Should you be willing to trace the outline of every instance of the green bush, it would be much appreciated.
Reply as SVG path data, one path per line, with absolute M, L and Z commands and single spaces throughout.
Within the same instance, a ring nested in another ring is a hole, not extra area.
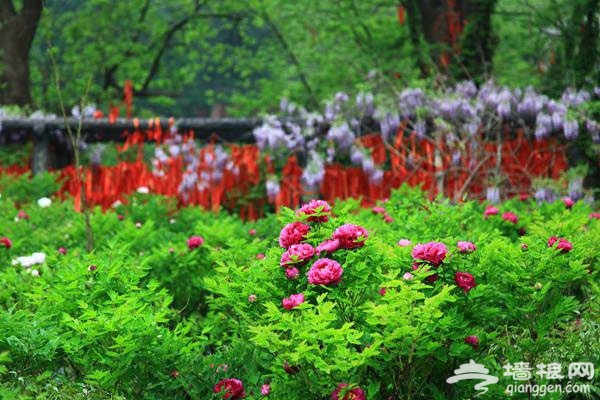
M 251 223 L 225 213 L 210 213 L 195 207 L 178 209 L 169 199 L 137 193 L 113 211 L 90 210 L 95 246 L 89 254 L 85 249 L 86 230 L 82 215 L 74 212 L 72 202 L 55 199 L 50 207 L 40 208 L 31 181 L 4 181 L 0 210 L 0 237 L 10 238 L 13 247 L 0 246 L 0 399 L 155 399 L 224 398 L 224 393 L 212 393 L 216 384 L 227 377 L 242 380 L 247 398 L 260 398 L 261 385 L 270 384 L 270 399 L 326 399 L 342 382 L 364 390 L 368 399 L 460 399 L 474 396 L 473 382 L 446 383 L 454 370 L 471 359 L 486 366 L 501 381 L 489 387 L 488 398 L 500 398 L 511 378 L 502 377 L 504 364 L 519 362 L 539 363 L 589 361 L 599 366 L 598 277 L 600 221 L 590 217 L 591 207 L 580 201 L 568 210 L 562 202 L 546 204 L 512 200 L 500 205 L 497 214 L 485 217 L 486 206 L 472 201 L 455 205 L 442 200 L 430 201 L 418 190 L 402 188 L 378 209 L 361 208 L 359 200 L 337 201 L 327 222 L 308 222 L 309 217 L 287 210 Z M 304 222 L 311 227 L 303 242 L 316 248 L 344 224 L 355 224 L 369 231 L 363 246 L 313 256 L 300 267 L 298 279 L 288 279 L 280 262 L 284 249 L 277 243 L 281 228 L 292 222 Z M 326 257 L 339 263 L 344 270 L 337 285 L 310 285 L 307 272 L 318 259 Z M 431 242 L 443 243 L 448 251 L 439 266 L 413 259 L 414 246 Z M 12 261 L 37 252 L 46 253 L 43 262 L 26 268 Z M 457 272 L 471 273 L 477 285 L 462 290 L 454 279 Z M 547 245 L 551 235 L 568 240 L 573 248 L 567 252 Z M 305 302 L 287 310 L 281 300 L 301 292 Z M 478 247 L 470 253 L 460 253 L 458 241 L 471 241 Z M 205 239 L 202 245 L 191 250 L 186 241 L 194 235 Z M 503 212 L 512 212 L 519 218 L 515 224 L 502 218 Z M 534 384 L 553 383 L 535 376 Z M 588 382 L 598 392 L 597 378 Z M 410 245 L 399 246 L 400 239 L 410 240 Z

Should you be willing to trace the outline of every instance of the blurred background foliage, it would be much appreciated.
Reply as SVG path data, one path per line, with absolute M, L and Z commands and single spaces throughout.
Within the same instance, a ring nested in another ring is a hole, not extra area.
M 500 84 L 515 87 L 533 86 L 549 95 L 559 95 L 567 86 L 590 87 L 600 81 L 599 32 L 600 0 L 375 0 L 364 2 L 354 0 L 292 1 L 278 0 L 170 1 L 46 0 L 38 17 L 34 10 L 41 2 L 35 1 L 1 0 L 0 21 L 4 30 L 13 22 L 25 27 L 38 26 L 29 48 L 25 62 L 16 55 L 15 44 L 26 48 L 28 41 L 20 37 L 8 44 L 10 30 L 1 40 L 3 72 L 0 82 L 0 104 L 16 103 L 30 108 L 58 112 L 59 106 L 49 52 L 53 53 L 58 69 L 65 103 L 72 107 L 87 92 L 89 101 L 104 109 L 122 102 L 125 80 L 133 81 L 136 115 L 245 116 L 276 109 L 283 97 L 314 110 L 341 89 L 350 93 L 367 89 L 393 93 L 409 86 L 438 88 L 465 78 L 481 82 L 493 77 Z M 29 63 L 29 96 L 10 96 L 12 83 L 6 72 L 18 70 L 25 63 Z

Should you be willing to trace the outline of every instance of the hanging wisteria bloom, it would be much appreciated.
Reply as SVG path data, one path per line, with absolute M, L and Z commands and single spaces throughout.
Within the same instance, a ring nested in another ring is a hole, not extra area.
M 270 198 L 274 198 L 279 194 L 280 190 L 281 190 L 279 181 L 275 178 L 270 178 L 266 180 L 265 185 L 267 196 Z
M 323 160 L 317 152 L 311 151 L 309 154 L 309 160 L 302 174 L 302 181 L 304 185 L 308 188 L 312 190 L 319 188 L 324 178 L 325 172 L 324 164 Z

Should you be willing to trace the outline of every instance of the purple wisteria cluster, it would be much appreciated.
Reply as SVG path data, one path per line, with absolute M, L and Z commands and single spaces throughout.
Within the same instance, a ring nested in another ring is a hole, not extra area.
M 299 154 L 307 167 L 302 177 L 304 185 L 311 190 L 319 187 L 324 177 L 323 169 L 325 165 L 335 163 L 348 163 L 361 167 L 372 183 L 379 183 L 383 177 L 383 171 L 375 165 L 369 151 L 357 140 L 364 134 L 379 131 L 386 142 L 393 141 L 400 125 L 405 124 L 407 133 L 414 132 L 418 138 L 441 137 L 449 147 L 453 164 L 459 165 L 465 156 L 465 149 L 476 150 L 478 145 L 476 138 L 482 133 L 496 138 L 496 133 L 504 134 L 506 126 L 511 131 L 522 129 L 528 136 L 539 139 L 555 136 L 573 140 L 584 134 L 590 135 L 594 142 L 600 143 L 600 124 L 586 110 L 585 103 L 600 99 L 600 87 L 591 91 L 568 89 L 557 99 L 552 99 L 530 87 L 524 89 L 504 87 L 490 81 L 478 87 L 471 81 L 465 81 L 443 91 L 434 93 L 420 88 L 407 88 L 400 92 L 395 99 L 375 97 L 372 93 L 364 92 L 358 93 L 354 98 L 343 92 L 337 93 L 332 100 L 326 103 L 322 114 L 311 113 L 287 100 L 281 101 L 281 111 L 286 120 L 281 120 L 274 116 L 267 117 L 262 125 L 254 130 L 255 139 L 260 149 L 284 161 L 292 154 Z M 272 181 L 267 181 L 267 188 L 271 196 L 279 187 Z M 477 160 L 468 160 L 470 167 L 474 167 Z
M 155 153 L 152 161 L 153 173 L 158 176 L 164 176 L 164 169 L 170 159 L 175 157 L 182 156 L 184 167 L 183 177 L 178 189 L 184 201 L 187 201 L 191 192 L 195 190 L 204 190 L 209 188 L 214 184 L 218 184 L 222 179 L 225 171 L 232 172 L 235 176 L 239 173 L 238 168 L 233 162 L 229 154 L 222 145 L 216 144 L 212 152 L 206 151 L 202 148 L 198 146 L 194 140 L 185 140 L 183 136 L 178 131 L 176 127 L 171 127 L 171 136 L 167 138 L 161 146 L 157 145 L 155 149 Z

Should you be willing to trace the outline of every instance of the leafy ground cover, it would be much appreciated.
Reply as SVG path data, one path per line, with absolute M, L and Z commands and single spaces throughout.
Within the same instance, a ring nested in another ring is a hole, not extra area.
M 38 198 L 46 194 L 39 185 L 28 192 L 24 178 L 3 181 L 0 216 L 0 398 L 13 399 L 259 399 L 463 399 L 475 395 L 471 382 L 446 383 L 460 365 L 474 359 L 501 379 L 483 398 L 504 398 L 508 378 L 502 376 L 504 365 L 519 362 L 536 364 L 590 362 L 600 366 L 598 287 L 600 216 L 586 202 L 542 202 L 517 198 L 498 205 L 475 202 L 452 204 L 444 200 L 431 201 L 419 190 L 403 188 L 373 209 L 360 208 L 358 199 L 331 204 L 312 202 L 299 210 L 286 209 L 251 223 L 225 213 L 210 213 L 195 207 L 178 209 L 170 199 L 140 192 L 108 212 L 93 211 L 91 217 L 95 246 L 92 252 L 85 251 L 85 223 L 70 201 Z M 598 378 L 584 381 L 592 386 L 591 398 L 598 394 Z M 530 383 L 547 383 L 546 377 L 533 375 Z

